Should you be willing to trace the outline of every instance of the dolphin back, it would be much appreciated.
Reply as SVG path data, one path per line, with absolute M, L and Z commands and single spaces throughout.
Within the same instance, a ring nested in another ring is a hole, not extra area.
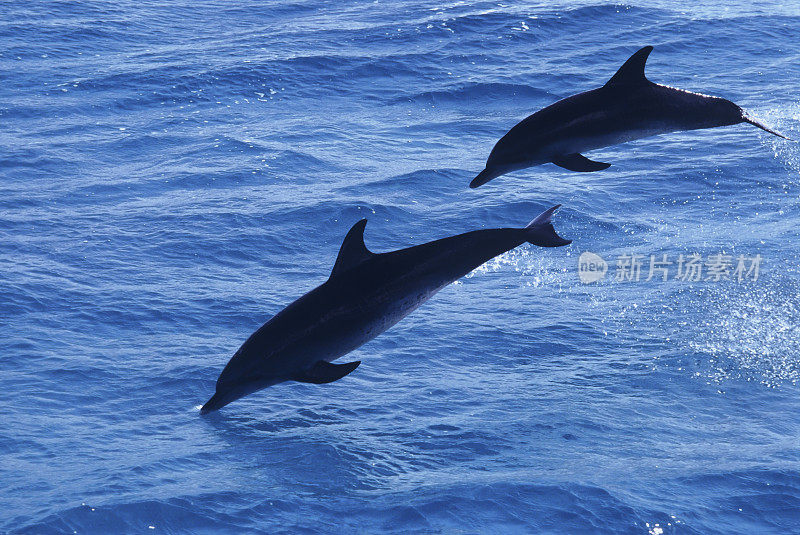
M 531 244 L 543 247 L 557 247 L 570 244 L 572 240 L 567 240 L 559 236 L 556 232 L 552 224 L 552 217 L 555 212 L 562 205 L 557 205 L 542 213 L 533 220 L 524 228 L 525 234 L 525 239 Z

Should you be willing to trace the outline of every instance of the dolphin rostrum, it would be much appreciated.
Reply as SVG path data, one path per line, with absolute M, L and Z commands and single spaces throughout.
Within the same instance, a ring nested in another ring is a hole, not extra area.
M 645 63 L 653 47 L 648 45 L 631 56 L 604 86 L 563 99 L 531 115 L 516 125 L 499 140 L 491 152 L 484 170 L 472 180 L 469 187 L 476 188 L 501 175 L 517 170 L 550 162 L 571 171 L 588 172 L 607 169 L 611 164 L 591 161 L 580 153 L 663 133 L 732 125 L 747 122 L 779 137 L 787 138 L 748 116 L 739 106 L 723 98 L 704 95 L 653 83 L 644 76 Z
M 283 309 L 248 338 L 226 365 L 216 383 L 216 392 L 201 409 L 201 415 L 216 410 L 244 396 L 270 386 L 289 380 L 318 384 L 333 382 L 354 371 L 361 361 L 338 364 L 330 363 L 368 342 L 394 325 L 443 288 L 489 260 L 526 242 L 543 247 L 558 247 L 572 242 L 557 236 L 550 219 L 559 205 L 544 212 L 523 228 L 505 228 L 474 231 L 387 253 L 374 254 L 365 247 L 363 235 L 367 219 L 357 222 L 346 235 L 329 279 Z

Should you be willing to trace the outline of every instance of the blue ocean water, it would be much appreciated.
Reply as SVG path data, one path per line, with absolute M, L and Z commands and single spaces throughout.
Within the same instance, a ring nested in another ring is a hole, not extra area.
M 646 71 L 652 81 L 729 98 L 789 136 L 800 138 L 800 5 L 794 2 L 544 2 L 198 1 L 194 2 L 10 1 L 0 5 L 0 531 L 14 533 L 785 533 L 800 532 L 800 242 L 800 149 L 749 125 L 665 135 L 592 152 L 590 158 L 614 164 L 608 171 L 577 175 L 548 164 L 507 175 L 475 191 L 467 188 L 497 139 L 521 118 L 561 98 L 602 85 L 638 47 L 655 45 Z M 366 244 L 374 251 L 387 251 L 483 227 L 520 226 L 554 203 L 564 203 L 554 225 L 573 245 L 552 251 L 523 245 L 447 288 L 397 326 L 352 354 L 364 362 L 354 374 L 326 386 L 286 383 L 250 396 L 206 418 L 198 414 L 224 364 L 248 335 L 288 303 L 326 279 L 345 233 L 356 220 L 367 216 Z M 693 254 L 763 257 L 758 278 L 687 281 L 676 279 L 677 259 Z M 609 261 L 608 275 L 598 283 L 582 284 L 577 259 L 587 250 Z M 616 260 L 635 253 L 645 259 L 640 280 L 616 280 Z M 673 262 L 668 280 L 648 276 L 650 254 Z

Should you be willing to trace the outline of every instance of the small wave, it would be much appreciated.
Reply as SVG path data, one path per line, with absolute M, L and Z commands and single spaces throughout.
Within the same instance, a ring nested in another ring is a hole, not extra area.
M 496 83 L 472 83 L 446 90 L 429 91 L 405 97 L 399 97 L 392 103 L 410 102 L 434 105 L 445 103 L 449 104 L 468 105 L 472 102 L 486 100 L 500 100 L 515 97 L 521 97 L 533 99 L 555 98 L 547 91 L 521 84 Z

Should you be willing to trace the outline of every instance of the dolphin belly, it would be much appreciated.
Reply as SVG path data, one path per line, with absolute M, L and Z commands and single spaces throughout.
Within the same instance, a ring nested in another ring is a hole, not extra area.
M 624 143 L 675 131 L 678 129 L 673 126 L 662 123 L 655 125 L 644 125 L 627 128 L 623 127 L 605 132 L 596 135 L 575 137 L 555 142 L 545 150 L 551 157 L 550 161 L 559 156 L 578 153 L 579 154 L 590 151 Z
M 349 324 L 349 328 L 345 331 L 340 333 L 336 345 L 336 351 L 329 353 L 324 360 L 334 360 L 372 340 L 395 325 L 433 296 L 444 285 L 433 288 L 405 288 L 377 297 L 371 305 L 350 314 L 353 319 Z

